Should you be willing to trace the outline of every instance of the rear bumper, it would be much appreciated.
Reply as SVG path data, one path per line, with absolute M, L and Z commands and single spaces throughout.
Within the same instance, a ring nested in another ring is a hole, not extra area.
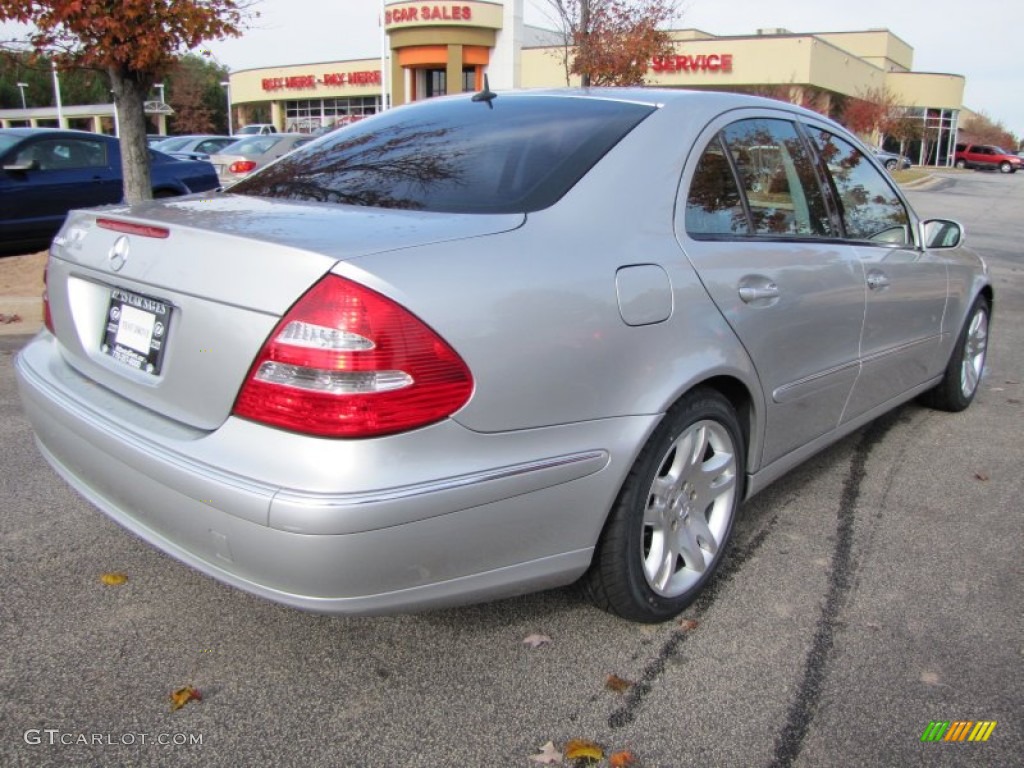
M 371 441 L 329 441 L 282 433 L 231 417 L 214 432 L 196 432 L 144 410 L 81 377 L 63 362 L 54 338 L 43 332 L 16 357 L 15 364 L 22 399 L 42 454 L 65 480 L 108 516 L 163 551 L 221 581 L 283 604 L 324 613 L 379 614 L 497 598 L 571 582 L 586 569 L 606 514 L 639 447 L 656 421 L 656 416 L 632 417 L 496 435 L 475 434 L 450 421 L 403 435 Z

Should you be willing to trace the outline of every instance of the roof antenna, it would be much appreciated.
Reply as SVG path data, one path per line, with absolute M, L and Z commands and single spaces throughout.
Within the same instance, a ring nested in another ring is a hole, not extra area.
M 490 90 L 489 85 L 489 79 L 486 73 L 484 75 L 484 86 L 483 90 L 473 95 L 471 100 L 474 102 L 486 102 L 489 108 L 493 109 L 492 101 L 499 96 Z

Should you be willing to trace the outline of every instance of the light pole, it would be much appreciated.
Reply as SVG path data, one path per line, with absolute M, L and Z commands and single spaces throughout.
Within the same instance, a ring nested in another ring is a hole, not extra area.
M 231 89 L 229 81 L 223 81 L 219 84 L 226 90 L 227 107 L 228 135 L 233 136 L 233 129 L 231 109 Z
M 19 82 L 15 84 L 19 88 L 21 96 L 22 106 L 23 109 L 27 109 L 24 89 L 29 86 L 27 83 Z
M 55 61 L 51 61 L 53 80 L 57 111 L 58 127 L 62 129 L 66 127 L 63 116 L 62 104 L 59 83 L 58 73 Z

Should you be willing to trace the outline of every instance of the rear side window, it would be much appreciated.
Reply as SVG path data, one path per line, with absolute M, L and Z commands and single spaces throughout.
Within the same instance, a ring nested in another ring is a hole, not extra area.
M 832 234 L 828 212 L 810 154 L 793 123 L 784 120 L 759 118 L 739 121 L 726 127 L 722 133 L 726 145 L 734 160 L 748 204 L 754 234 L 790 236 L 826 236 Z
M 744 235 L 794 237 L 834 237 L 834 229 L 810 152 L 794 124 L 788 120 L 757 118 L 738 121 L 726 127 L 707 147 L 699 160 L 687 197 L 686 228 L 691 235 Z
M 909 216 L 906 208 L 885 176 L 855 147 L 844 139 L 824 130 L 808 129 L 826 165 L 835 189 L 846 238 L 888 245 L 906 245 L 912 242 L 909 225 Z
M 653 106 L 607 100 L 522 94 L 502 94 L 489 103 L 473 102 L 468 98 L 433 100 L 379 114 L 333 133 L 314 145 L 299 150 L 233 186 L 230 193 L 299 200 L 442 212 L 497 213 L 528 212 L 543 209 L 557 201 L 617 142 L 654 110 Z
M 749 234 L 750 227 L 737 185 L 719 136 L 715 136 L 701 157 L 691 183 L 686 206 L 686 230 L 692 234 Z

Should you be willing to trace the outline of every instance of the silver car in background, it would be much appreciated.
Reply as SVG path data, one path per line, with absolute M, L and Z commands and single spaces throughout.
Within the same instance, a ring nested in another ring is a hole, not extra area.
M 341 614 L 383 613 L 486 600 L 581 580 L 598 605 L 634 621 L 670 619 L 693 601 L 723 559 L 741 503 L 817 451 L 912 397 L 955 412 L 971 404 L 983 371 L 993 293 L 983 260 L 962 245 L 963 231 L 953 220 L 921 221 L 871 152 L 835 123 L 798 107 L 736 94 L 658 90 L 492 92 L 430 100 L 384 113 L 325 136 L 215 196 L 72 213 L 53 244 L 47 272 L 46 327 L 15 359 L 21 395 L 43 455 L 68 482 L 113 519 L 161 549 L 225 583 L 302 609 Z
M 296 148 L 311 141 L 311 137 L 304 134 L 290 133 L 283 134 L 255 135 L 238 139 L 211 154 L 208 160 L 213 164 L 223 187 L 232 184 L 246 177 L 256 170 L 281 157 Z

